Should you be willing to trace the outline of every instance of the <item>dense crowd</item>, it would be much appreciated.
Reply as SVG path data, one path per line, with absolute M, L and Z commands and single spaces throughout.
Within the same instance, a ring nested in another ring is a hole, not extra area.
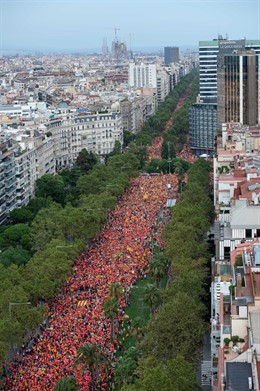
M 192 154 L 189 141 L 189 136 L 187 142 L 184 146 L 182 150 L 180 152 L 176 151 L 176 157 L 184 160 L 191 163 L 195 162 L 197 158 Z
M 149 161 L 153 159 L 157 159 L 161 160 L 161 153 L 162 149 L 163 137 L 161 134 L 153 139 L 152 145 L 148 146 L 147 147 L 147 153 Z
M 178 181 L 176 175 L 146 175 L 132 180 L 128 189 L 118 203 L 100 234 L 94 240 L 90 248 L 81 254 L 75 262 L 73 273 L 61 293 L 49 304 L 49 311 L 50 321 L 48 326 L 34 344 L 32 351 L 26 354 L 20 363 L 11 367 L 12 375 L 6 381 L 5 390 L 20 391 L 52 391 L 58 378 L 75 376 L 80 386 L 81 391 L 88 391 L 91 379 L 89 371 L 80 371 L 80 366 L 74 366 L 78 348 L 88 342 L 98 344 L 107 356 L 112 357 L 117 347 L 116 343 L 111 341 L 111 333 L 110 320 L 105 317 L 103 309 L 104 301 L 108 297 L 109 287 L 112 283 L 120 283 L 126 292 L 132 287 L 138 278 L 146 275 L 151 256 L 151 240 L 160 244 L 160 229 L 158 229 L 158 216 L 163 214 L 167 198 L 172 198 L 177 191 Z M 107 390 L 110 379 L 110 373 L 100 371 L 100 390 Z M 122 296 L 119 313 L 119 321 L 123 319 L 126 297 Z

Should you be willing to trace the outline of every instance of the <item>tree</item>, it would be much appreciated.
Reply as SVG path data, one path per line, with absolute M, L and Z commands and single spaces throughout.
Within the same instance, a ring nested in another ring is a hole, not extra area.
M 57 202 L 58 203 L 63 204 L 64 200 L 64 189 L 65 187 L 63 179 L 60 175 L 56 175 L 46 174 L 36 180 L 36 189 L 35 193 L 36 197 L 41 197 L 46 198 L 51 197 L 53 201 Z
M 118 283 L 114 283 L 109 286 L 109 297 L 115 299 L 119 301 L 123 295 L 123 293 L 124 291 L 122 286 Z
M 152 277 L 155 281 L 157 289 L 161 280 L 166 274 L 168 267 L 168 262 L 165 257 L 163 253 L 159 254 L 156 254 L 151 261 L 149 265 L 149 270 Z
M 130 332 L 132 336 L 136 339 L 136 344 L 140 345 L 142 339 L 144 334 L 144 323 L 141 317 L 135 317 L 137 318 L 133 319 L 131 326 L 131 330 Z
M 21 223 L 30 223 L 33 219 L 33 214 L 29 208 L 27 207 L 29 206 L 23 206 L 25 207 L 17 208 L 14 209 L 10 212 L 10 216 L 13 221 L 14 224 Z
M 202 319 L 205 314 L 205 307 L 201 304 L 197 298 L 194 298 L 182 292 L 178 292 L 172 299 L 161 306 L 156 317 L 151 318 L 148 326 L 148 330 L 145 336 L 143 344 L 144 351 L 148 354 L 152 352 L 157 360 L 163 362 L 167 360 L 176 358 L 179 353 L 188 361 L 193 362 L 198 359 L 199 351 L 201 344 L 201 339 L 205 332 L 205 324 Z
M 2 248 L 6 249 L 9 247 L 13 247 L 20 246 L 27 250 L 30 250 L 32 245 L 31 236 L 31 231 L 29 227 L 25 224 L 15 224 L 15 225 L 8 227 L 0 236 L 0 241 Z
M 32 236 L 35 250 L 44 250 L 49 242 L 53 239 L 63 239 L 63 236 L 61 224 L 59 216 L 59 213 L 62 209 L 60 205 L 53 203 L 46 208 L 40 210 L 32 223 L 31 229 L 32 231 Z
M 119 303 L 116 297 L 109 297 L 105 300 L 104 304 L 103 309 L 106 317 L 110 319 L 111 323 L 111 341 L 115 340 L 114 339 L 115 333 L 115 319 L 117 318 L 119 306 Z
M 53 390 L 54 391 L 77 391 L 79 387 L 77 381 L 74 377 L 70 377 L 68 378 L 63 378 L 59 379 L 56 383 L 56 385 Z
M 135 176 L 138 172 L 138 168 L 140 163 L 137 157 L 132 153 L 129 152 L 124 154 L 116 155 L 109 157 L 107 162 L 107 166 L 109 169 L 129 177 L 130 176 Z
M 167 391 L 171 390 L 178 391 L 199 391 L 200 389 L 197 380 L 195 371 L 190 362 L 185 360 L 180 354 L 175 359 L 167 361 L 163 366 L 161 362 L 160 364 L 152 355 L 139 360 L 139 366 L 136 372 L 137 372 L 138 379 L 134 385 L 130 387 L 126 387 L 121 391 Z
M 91 151 L 87 151 L 85 148 L 80 151 L 76 160 L 76 164 L 79 168 L 83 174 L 87 174 L 94 166 L 98 161 L 98 157 Z
M 82 370 L 87 369 L 90 371 L 91 375 L 91 382 L 90 389 L 91 391 L 95 391 L 95 385 L 99 377 L 99 369 L 100 365 L 104 365 L 107 363 L 107 359 L 105 355 L 101 352 L 100 346 L 96 344 L 92 343 L 88 343 L 83 346 L 80 347 L 77 352 L 78 353 L 78 357 L 76 359 L 76 364 L 83 364 Z
M 149 305 L 150 311 L 150 316 L 152 316 L 154 306 L 158 306 L 160 304 L 161 300 L 160 293 L 159 289 L 155 286 L 151 284 L 149 284 L 145 287 L 144 294 L 144 301 Z
M 44 208 L 47 208 L 49 204 L 49 202 L 46 198 L 42 197 L 33 197 L 29 202 L 27 206 L 30 211 L 32 212 L 34 218 L 37 215 L 38 211 Z
M 138 358 L 139 358 L 141 354 L 139 350 L 134 347 L 130 347 L 124 354 L 123 356 L 119 357 L 115 370 L 116 385 L 117 389 L 121 389 L 121 387 L 133 382 L 134 381 L 136 377 L 135 373 L 134 373 L 137 367 Z
M 30 260 L 31 255 L 28 250 L 26 250 L 19 246 L 15 247 L 12 247 L 12 246 L 3 251 L 0 254 L 0 262 L 6 267 L 10 266 L 12 263 L 17 265 L 19 266 L 25 264 Z

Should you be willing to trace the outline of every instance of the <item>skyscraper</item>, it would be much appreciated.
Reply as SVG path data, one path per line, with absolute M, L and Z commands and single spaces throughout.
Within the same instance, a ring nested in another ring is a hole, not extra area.
M 217 103 L 217 67 L 219 59 L 225 55 L 231 54 L 235 50 L 249 50 L 254 49 L 257 56 L 260 54 L 260 40 L 247 40 L 243 39 L 239 40 L 234 40 L 224 39 L 220 36 L 219 38 L 211 41 L 199 41 L 199 51 L 200 73 L 200 101 L 203 103 Z
M 235 52 L 230 55 L 225 55 L 218 60 L 217 79 L 217 93 L 218 115 L 218 123 L 220 127 L 223 122 L 239 122 L 246 125 L 253 126 L 260 123 L 259 112 L 259 56 L 256 55 L 254 50 L 246 51 Z
M 190 130 L 191 149 L 197 154 L 208 151 L 212 154 L 214 150 L 214 131 L 216 135 L 217 126 L 220 127 L 222 122 L 240 122 L 250 125 L 259 123 L 259 100 L 260 95 L 259 70 L 260 40 L 248 40 L 244 39 L 236 40 L 230 40 L 219 35 L 218 39 L 210 41 L 200 41 L 199 46 L 200 78 L 200 104 L 206 104 L 202 106 L 194 104 L 190 111 L 190 120 L 189 124 Z
M 177 47 L 165 47 L 164 50 L 164 61 L 165 65 L 171 64 L 171 63 L 175 62 L 179 62 L 179 48 Z

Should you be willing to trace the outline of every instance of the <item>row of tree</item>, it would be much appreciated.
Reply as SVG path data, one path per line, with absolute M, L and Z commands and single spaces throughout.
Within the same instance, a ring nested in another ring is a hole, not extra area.
M 123 387 L 122 391 L 174 390 L 179 391 L 192 391 L 200 389 L 197 382 L 196 370 L 200 357 L 201 342 L 206 330 L 207 309 L 205 303 L 207 295 L 208 274 L 208 263 L 209 257 L 207 241 L 205 239 L 213 213 L 213 207 L 208 194 L 210 165 L 208 161 L 198 160 L 189 171 L 189 181 L 179 203 L 174 208 L 172 218 L 164 230 L 165 250 L 165 257 L 171 260 L 168 285 L 162 295 L 162 303 L 156 314 L 152 316 L 148 324 L 141 346 L 141 358 L 139 358 L 137 368 L 132 364 L 134 370 L 128 378 L 128 384 Z
M 199 91 L 198 75 L 195 71 L 193 79 L 187 87 L 188 91 L 187 90 L 188 95 L 185 100 L 183 104 L 179 109 L 174 112 L 172 125 L 167 130 L 163 136 L 162 155 L 162 159 L 175 158 L 176 148 L 179 152 L 182 150 L 187 141 L 187 137 L 189 128 L 189 117 L 188 112 L 191 104 L 195 102 L 197 96 Z

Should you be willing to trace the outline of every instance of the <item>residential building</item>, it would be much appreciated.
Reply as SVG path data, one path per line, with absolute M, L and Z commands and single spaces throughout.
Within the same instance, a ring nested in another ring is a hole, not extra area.
M 164 64 L 167 65 L 175 62 L 179 62 L 179 47 L 164 47 Z
M 212 298 L 212 316 L 211 331 L 212 353 L 212 391 L 247 391 L 254 390 L 259 391 L 260 387 L 260 330 L 259 326 L 260 322 L 260 240 L 259 238 L 252 241 L 238 244 L 235 249 L 231 252 L 228 262 L 215 262 L 215 271 L 219 274 L 214 279 L 211 286 Z
M 116 140 L 122 145 L 123 143 L 123 130 L 120 112 L 112 112 L 87 114 L 83 112 L 84 113 L 70 114 L 63 117 L 51 119 L 47 126 L 47 131 L 51 133 L 51 137 L 54 143 L 55 158 L 58 169 L 73 164 L 79 153 L 84 148 L 95 153 L 101 158 L 103 158 L 113 150 Z
M 163 68 L 158 68 L 157 75 L 157 99 L 158 105 L 159 105 L 164 102 L 165 98 L 168 96 L 171 91 L 171 78 L 169 73 Z
M 155 64 L 136 64 L 130 61 L 129 66 L 129 86 L 132 87 L 147 87 L 156 88 L 157 86 L 157 65 Z
M 15 205 L 16 194 L 15 175 L 15 153 L 10 143 L 8 142 L 2 142 L 0 145 L 0 190 L 1 188 L 0 197 L 0 225 L 6 221 L 8 214 L 10 210 L 14 209 Z

